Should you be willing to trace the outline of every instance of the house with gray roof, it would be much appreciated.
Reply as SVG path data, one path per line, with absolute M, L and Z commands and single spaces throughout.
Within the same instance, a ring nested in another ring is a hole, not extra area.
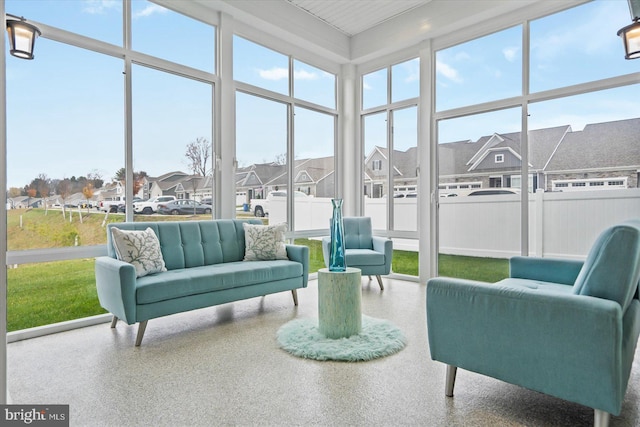
M 573 131 L 569 125 L 530 131 L 528 136 L 529 150 L 529 191 L 540 189 L 547 191 L 573 191 L 583 189 L 628 188 L 638 186 L 638 171 L 640 167 L 640 118 L 611 122 L 589 124 L 581 131 Z M 476 188 L 520 188 L 520 171 L 522 163 L 521 148 L 521 133 L 515 132 L 481 137 L 478 141 L 463 141 L 440 144 L 438 148 L 439 162 L 440 190 L 460 192 Z M 602 147 L 607 147 L 607 152 L 602 151 Z

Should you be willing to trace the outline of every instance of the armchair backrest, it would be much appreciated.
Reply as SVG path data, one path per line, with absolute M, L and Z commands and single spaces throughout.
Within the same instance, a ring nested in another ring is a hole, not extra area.
M 628 221 L 608 228 L 600 235 L 592 247 L 574 284 L 573 293 L 581 295 L 588 295 L 618 302 L 622 308 L 623 312 L 627 309 L 637 290 L 640 277 L 640 219 Z
M 344 227 L 345 249 L 373 249 L 372 236 L 373 236 L 372 232 L 371 217 L 344 217 L 343 220 Z

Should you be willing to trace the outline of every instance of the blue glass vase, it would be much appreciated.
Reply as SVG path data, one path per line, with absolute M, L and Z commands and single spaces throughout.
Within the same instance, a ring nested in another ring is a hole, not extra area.
M 346 271 L 345 249 L 344 242 L 344 228 L 342 214 L 342 199 L 332 199 L 333 211 L 333 216 L 331 222 L 331 238 L 329 264 L 329 271 L 338 272 L 342 272 Z

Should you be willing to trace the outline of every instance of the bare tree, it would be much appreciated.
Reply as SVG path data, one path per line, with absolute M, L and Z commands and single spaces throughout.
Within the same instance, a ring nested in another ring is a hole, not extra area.
M 203 176 L 206 176 L 209 171 L 208 164 L 212 154 L 212 150 L 210 142 L 205 137 L 199 137 L 194 141 L 187 144 L 185 156 L 187 158 L 189 169 L 195 174 Z
M 62 210 L 63 218 L 67 219 L 66 218 L 66 201 L 67 197 L 71 195 L 71 184 L 70 179 L 66 178 L 58 183 L 58 193 L 62 201 Z

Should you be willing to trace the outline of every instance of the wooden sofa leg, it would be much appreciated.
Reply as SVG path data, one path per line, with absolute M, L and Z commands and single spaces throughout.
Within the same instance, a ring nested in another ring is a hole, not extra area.
M 136 339 L 135 346 L 140 346 L 144 335 L 148 320 L 144 320 L 146 321 L 139 322 L 138 330 Z
M 294 304 L 296 306 L 298 306 L 298 303 L 297 290 L 295 289 L 291 291 L 292 293 Z
M 457 367 L 452 365 L 447 365 L 446 370 L 446 378 L 445 395 L 448 397 L 453 397 L 453 391 L 455 383 L 455 379 L 457 371 Z
M 595 409 L 594 412 L 594 427 L 608 427 L 609 423 L 610 415 L 609 413 L 601 410 Z
M 384 290 L 384 288 L 381 276 L 380 275 L 376 275 L 377 280 L 381 290 Z
M 115 328 L 118 321 L 118 317 L 114 315 L 112 319 L 112 321 L 110 326 L 111 328 Z

